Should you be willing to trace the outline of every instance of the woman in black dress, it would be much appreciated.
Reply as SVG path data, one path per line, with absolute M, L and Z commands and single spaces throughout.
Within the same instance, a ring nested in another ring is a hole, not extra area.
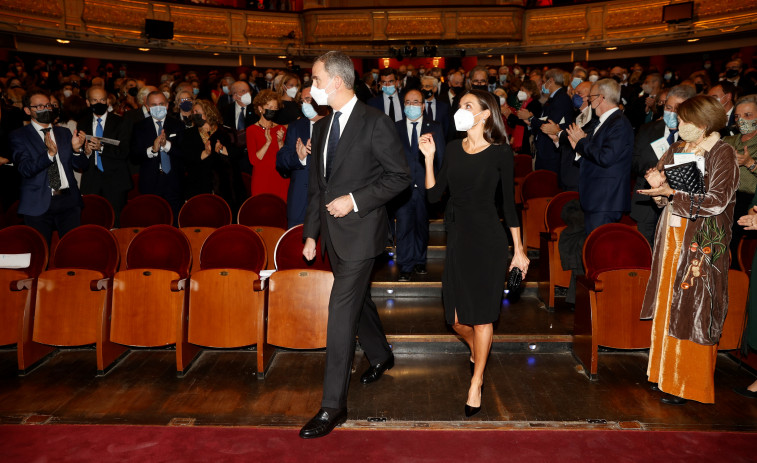
M 247 196 L 238 166 L 238 160 L 243 154 L 235 142 L 236 133 L 223 125 L 221 116 L 215 105 L 208 100 L 196 100 L 192 110 L 192 115 L 194 126 L 186 131 L 182 143 L 182 152 L 187 171 L 185 182 L 185 195 L 187 199 L 198 194 L 211 193 L 221 196 L 229 205 L 234 216 Z
M 435 150 L 433 138 L 426 134 L 419 139 L 419 147 L 425 157 L 426 169 L 426 185 L 429 202 L 437 202 L 448 187 L 450 195 L 445 216 L 447 235 L 447 249 L 443 280 L 443 299 L 447 321 L 470 347 L 473 372 L 465 408 L 466 416 L 471 416 L 480 410 L 483 375 L 493 336 L 493 323 L 499 316 L 508 267 L 508 238 L 500 221 L 495 204 L 496 186 L 501 182 L 505 220 L 513 238 L 514 255 L 508 269 L 518 267 L 525 277 L 529 262 L 522 244 L 518 218 L 514 202 L 513 174 L 514 156 L 506 141 L 504 127 L 494 95 L 484 91 L 472 90 L 461 99 L 460 106 L 454 117 L 457 131 L 467 131 L 466 139 L 451 141 L 447 146 L 439 176 L 434 175 L 433 162 Z

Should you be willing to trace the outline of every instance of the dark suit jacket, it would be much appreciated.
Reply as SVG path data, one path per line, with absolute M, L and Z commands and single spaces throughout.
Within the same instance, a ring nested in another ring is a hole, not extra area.
M 131 145 L 132 159 L 139 161 L 140 168 L 139 173 L 139 191 L 144 194 L 158 194 L 161 190 L 158 185 L 162 183 L 168 185 L 172 190 L 180 191 L 183 172 L 181 149 L 184 127 L 180 121 L 167 116 L 164 120 L 163 129 L 166 134 L 166 139 L 171 142 L 171 148 L 168 153 L 171 161 L 171 170 L 166 175 L 160 172 L 160 155 L 151 158 L 146 155 L 147 148 L 152 146 L 158 135 L 152 117 L 146 118 L 134 127 L 134 135 Z
M 530 125 L 532 133 L 535 137 L 536 155 L 535 169 L 546 169 L 558 173 L 560 169 L 560 151 L 557 149 L 549 136 L 541 132 L 541 127 L 544 122 L 539 118 L 546 116 L 547 120 L 551 120 L 559 125 L 561 129 L 565 129 L 573 123 L 574 113 L 574 107 L 571 98 L 568 96 L 565 88 L 560 88 L 548 100 L 542 108 L 541 114 L 535 114 Z
M 377 109 L 386 114 L 384 106 L 384 96 L 383 91 L 376 96 L 369 99 L 366 104 Z M 395 105 L 399 102 L 399 108 L 403 118 L 404 118 L 404 98 L 400 96 L 400 92 L 395 92 L 393 96 Z M 389 116 L 392 121 L 394 122 L 394 116 Z
M 578 191 L 580 178 L 580 161 L 575 161 L 575 151 L 570 143 L 567 131 L 563 130 L 560 134 L 559 142 L 560 160 L 559 185 L 563 190 L 570 191 Z M 592 110 L 592 116 L 582 129 L 587 133 L 594 130 L 598 122 L 598 119 Z
M 402 151 L 402 146 L 392 121 L 383 112 L 357 101 L 339 141 L 329 181 L 324 178 L 325 143 L 333 114 L 317 122 L 313 130 L 311 158 L 314 162 L 310 172 L 307 210 L 303 233 L 303 237 L 316 239 L 323 233 L 322 244 L 330 240 L 337 255 L 343 260 L 365 260 L 379 255 L 385 248 L 388 225 L 388 219 L 385 204 L 409 185 L 411 180 L 409 168 Z M 335 218 L 326 211 L 326 204 L 339 197 L 352 193 L 359 212 L 353 211 L 341 218 Z
M 448 135 L 450 120 L 451 119 L 450 112 L 450 108 L 448 104 L 441 101 L 437 97 L 436 102 L 436 111 L 433 120 L 440 124 L 445 141 Z M 424 101 L 424 120 L 428 119 L 426 109 L 426 101 Z
M 282 177 L 290 179 L 287 200 L 287 218 L 289 227 L 304 223 L 307 206 L 307 201 L 310 166 L 313 161 L 313 156 L 306 157 L 306 165 L 302 165 L 296 151 L 296 144 L 298 137 L 305 145 L 310 139 L 310 120 L 302 117 L 288 126 L 284 146 L 278 151 L 276 159 L 276 168 Z
M 653 199 L 649 196 L 636 193 L 637 190 L 650 188 L 644 177 L 647 170 L 657 165 L 658 159 L 651 146 L 651 143 L 663 137 L 665 132 L 665 124 L 663 120 L 658 120 L 647 123 L 641 126 L 635 140 L 634 152 L 632 162 L 632 173 L 636 178 L 632 200 L 631 209 L 631 217 L 640 222 L 646 216 L 658 208 Z
M 10 142 L 14 164 L 16 165 L 21 176 L 20 204 L 18 210 L 18 214 L 37 216 L 44 214 L 49 208 L 52 195 L 47 170 L 52 163 L 47 154 L 47 149 L 40 135 L 37 134 L 32 123 L 15 131 L 10 134 Z M 85 155 L 74 155 L 72 145 L 72 134 L 68 129 L 60 127 L 53 127 L 53 134 L 60 158 L 61 163 L 68 182 L 71 194 L 65 196 L 63 207 L 82 205 L 81 196 L 73 172 L 74 168 L 86 170 L 88 166 L 88 161 Z
M 394 123 L 399 137 L 402 143 L 406 160 L 410 169 L 412 180 L 412 184 L 425 191 L 425 163 L 423 154 L 419 151 L 411 153 L 409 136 L 406 119 Z M 419 132 L 417 137 L 430 132 L 433 136 L 436 147 L 436 152 L 434 160 L 434 169 L 437 173 L 441 167 L 443 157 L 446 143 L 439 123 L 428 120 L 424 118 L 418 127 Z
M 596 133 L 591 129 L 586 136 L 576 144 L 576 150 L 582 157 L 580 161 L 579 193 L 582 208 L 586 212 L 615 211 L 628 211 L 630 207 L 630 177 L 633 154 L 634 133 L 631 124 L 621 111 L 617 110 L 600 126 Z
M 103 143 L 103 149 L 101 153 L 103 172 L 99 171 L 96 166 L 96 161 L 94 153 L 89 157 L 89 169 L 83 173 L 81 183 L 81 191 L 86 194 L 98 192 L 101 185 L 106 182 L 121 190 L 128 190 L 132 188 L 131 176 L 129 171 L 128 160 L 130 152 L 129 146 L 130 140 L 125 132 L 127 125 L 121 117 L 112 113 L 107 115 L 103 129 L 103 138 L 118 139 L 121 143 L 117 146 Z M 92 126 L 97 117 L 91 114 L 78 122 L 78 130 L 82 131 L 89 135 L 94 135 Z
M 222 114 L 223 118 L 223 125 L 231 128 L 235 130 L 237 129 L 237 121 L 235 117 L 235 110 L 236 102 L 227 106 Z M 259 118 L 252 109 L 252 104 L 245 109 L 249 109 L 245 115 L 245 127 L 255 124 Z

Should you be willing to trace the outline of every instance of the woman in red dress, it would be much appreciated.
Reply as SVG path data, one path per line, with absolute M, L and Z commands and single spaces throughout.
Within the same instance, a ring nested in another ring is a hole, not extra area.
M 287 126 L 275 124 L 273 120 L 281 105 L 280 96 L 269 90 L 263 90 L 254 99 L 253 106 L 260 117 L 257 123 L 247 128 L 246 133 L 249 160 L 253 167 L 252 173 L 251 194 L 253 196 L 265 193 L 274 194 L 286 201 L 289 183 L 289 179 L 284 179 L 276 170 L 275 165 L 277 152 L 283 147 Z

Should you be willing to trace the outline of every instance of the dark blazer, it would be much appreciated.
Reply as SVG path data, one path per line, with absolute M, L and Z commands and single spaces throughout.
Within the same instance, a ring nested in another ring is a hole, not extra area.
M 451 117 L 450 114 L 450 108 L 448 104 L 442 101 L 435 97 L 436 101 L 436 111 L 433 120 L 440 124 L 445 141 L 448 135 L 449 126 Z M 429 119 L 426 109 L 426 105 L 427 101 L 424 100 L 424 120 Z
M 563 129 L 560 133 L 559 143 L 560 159 L 559 185 L 563 190 L 570 191 L 578 191 L 580 179 L 580 161 L 575 161 L 575 151 L 570 143 L 567 131 Z M 586 133 L 593 131 L 598 123 L 598 119 L 592 110 L 592 116 L 582 129 Z
M 365 103 L 368 105 L 377 109 L 386 114 L 384 106 L 384 95 L 382 91 L 376 96 L 371 98 Z M 394 95 L 393 94 L 395 104 L 399 103 L 400 107 L 399 108 L 403 118 L 404 118 L 404 98 L 401 96 L 399 91 L 396 91 Z M 394 116 L 388 115 L 393 122 L 394 122 Z
M 47 170 L 52 163 L 47 154 L 47 149 L 40 135 L 36 133 L 35 127 L 31 124 L 14 131 L 10 134 L 10 142 L 14 164 L 16 165 L 21 178 L 20 202 L 18 210 L 19 214 L 34 216 L 42 215 L 48 210 L 52 197 Z M 88 161 L 85 155 L 74 155 L 72 145 L 72 134 L 68 129 L 60 127 L 53 127 L 53 134 L 65 175 L 68 181 L 71 194 L 63 196 L 61 207 L 65 208 L 83 204 L 74 174 L 74 168 L 86 170 L 88 166 Z
M 235 130 L 237 129 L 237 121 L 235 117 L 235 110 L 236 102 L 227 106 L 224 110 L 222 114 L 223 118 L 223 125 L 231 128 Z M 253 109 L 252 104 L 251 104 L 246 107 L 247 111 L 245 115 L 245 128 L 256 123 L 259 117 Z
M 118 139 L 121 143 L 117 146 L 103 143 L 103 149 L 101 153 L 103 172 L 96 168 L 96 161 L 94 153 L 89 157 L 89 169 L 82 174 L 81 187 L 83 194 L 99 191 L 103 183 L 107 183 L 120 190 L 128 190 L 132 188 L 132 183 L 128 163 L 130 151 L 129 147 L 130 139 L 125 132 L 127 125 L 120 116 L 111 113 L 107 115 L 103 129 L 103 138 Z M 88 135 L 93 135 L 93 124 L 97 117 L 91 114 L 78 122 L 78 129 Z
M 307 201 L 310 167 L 313 160 L 312 156 L 306 157 L 306 165 L 302 165 L 296 151 L 296 143 L 299 137 L 305 145 L 310 139 L 310 120 L 304 117 L 288 125 L 284 146 L 278 151 L 276 159 L 276 169 L 282 177 L 290 179 L 287 200 L 287 219 L 289 227 L 304 223 L 307 207 Z
M 663 137 L 665 133 L 665 124 L 663 120 L 658 120 L 647 123 L 641 126 L 635 140 L 634 152 L 632 160 L 632 173 L 636 178 L 632 200 L 631 209 L 631 217 L 638 222 L 642 221 L 647 215 L 654 214 L 655 221 L 659 213 L 659 208 L 651 197 L 637 193 L 637 190 L 650 188 L 644 177 L 647 170 L 657 165 L 658 159 L 651 146 L 651 143 Z
M 405 118 L 401 121 L 394 122 L 399 137 L 401 141 L 406 160 L 410 169 L 412 180 L 412 184 L 425 191 L 425 163 L 423 154 L 419 152 L 415 153 L 411 153 L 409 135 Z M 433 136 L 436 147 L 436 152 L 434 160 L 434 169 L 437 173 L 441 167 L 443 157 L 446 144 L 440 124 L 436 122 L 428 120 L 424 118 L 418 127 L 419 132 L 417 137 L 430 132 Z
M 534 115 L 530 125 L 532 133 L 535 137 L 536 154 L 535 169 L 546 169 L 558 173 L 560 169 L 560 153 L 549 136 L 541 132 L 541 127 L 544 122 L 539 118 L 546 116 L 547 120 L 553 121 L 559 125 L 561 129 L 565 129 L 573 123 L 574 117 L 574 107 L 571 98 L 568 96 L 565 88 L 560 88 L 548 100 L 542 108 L 541 114 L 537 114 L 531 111 Z
M 401 142 L 391 120 L 383 112 L 357 101 L 340 138 L 329 181 L 324 178 L 325 142 L 333 114 L 317 122 L 313 130 L 311 158 L 314 162 L 310 172 L 307 210 L 303 236 L 315 239 L 322 233 L 322 244 L 330 239 L 337 254 L 342 260 L 363 260 L 375 257 L 385 250 L 388 225 L 388 219 L 385 204 L 410 185 L 411 180 L 409 168 L 403 154 Z M 351 193 L 353 196 L 359 212 L 352 212 L 341 218 L 335 218 L 326 211 L 326 204 L 339 197 Z
M 160 155 L 151 158 L 146 155 L 147 148 L 152 146 L 158 135 L 152 117 L 146 118 L 134 127 L 134 134 L 132 142 L 132 159 L 139 161 L 140 168 L 139 173 L 139 191 L 144 194 L 159 194 L 163 189 L 159 185 L 163 184 L 176 191 L 181 191 L 181 183 L 183 172 L 181 149 L 184 127 L 180 121 L 167 116 L 164 120 L 163 128 L 166 134 L 166 139 L 171 142 L 171 148 L 168 153 L 171 161 L 171 170 L 166 175 L 160 172 Z
M 634 134 L 631 124 L 621 111 L 617 110 L 601 125 L 596 133 L 592 130 L 587 131 L 587 136 L 577 143 L 576 150 L 582 157 L 580 163 L 579 191 L 581 206 L 585 212 L 616 211 L 628 211 L 630 207 L 630 176 L 633 154 Z

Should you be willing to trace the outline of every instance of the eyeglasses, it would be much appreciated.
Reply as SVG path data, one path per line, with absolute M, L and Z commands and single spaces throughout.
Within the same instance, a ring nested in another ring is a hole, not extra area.
M 598 94 L 589 94 L 588 97 L 590 101 L 593 101 L 594 98 L 599 97 L 604 95 Z
M 29 105 L 29 108 L 39 111 L 46 109 L 52 109 L 53 107 L 54 106 L 50 103 L 47 104 Z

